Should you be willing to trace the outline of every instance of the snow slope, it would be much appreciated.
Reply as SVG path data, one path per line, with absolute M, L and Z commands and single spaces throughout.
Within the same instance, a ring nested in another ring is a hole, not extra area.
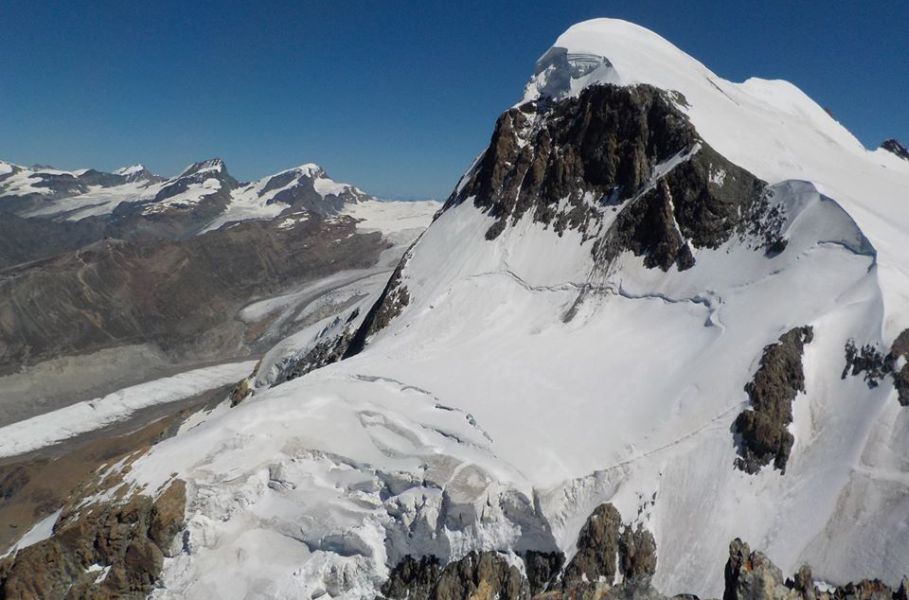
M 137 180 L 112 187 L 94 186 L 84 193 L 56 200 L 46 205 L 28 212 L 23 216 L 34 217 L 45 217 L 59 215 L 65 213 L 68 220 L 80 220 L 88 217 L 108 215 L 122 203 L 149 201 L 159 189 L 160 185 L 141 180 Z
M 685 95 L 680 103 L 707 144 L 771 184 L 772 201 L 783 209 L 786 251 L 769 258 L 736 236 L 717 250 L 695 250 L 695 266 L 687 271 L 644 269 L 641 259 L 626 253 L 605 271 L 593 264 L 590 241 L 571 229 L 560 235 L 526 216 L 490 242 L 484 234 L 494 220 L 466 201 L 439 215 L 410 251 L 400 277 L 410 296 L 406 308 L 357 355 L 272 388 L 267 375 L 244 403 L 197 419 L 135 463 L 127 476 L 138 489 L 156 490 L 175 473 L 189 484 L 185 550 L 166 560 L 160 598 L 372 597 L 391 566 L 406 553 L 458 558 L 471 549 L 572 551 L 579 528 L 596 505 L 612 500 L 627 520 L 643 523 L 656 537 L 659 560 L 654 585 L 666 594 L 719 595 L 729 540 L 737 536 L 762 549 L 788 574 L 807 560 L 818 578 L 837 583 L 875 575 L 894 585 L 909 568 L 909 537 L 900 534 L 909 520 L 909 409 L 902 409 L 889 382 L 871 390 L 860 377 L 841 378 L 847 339 L 886 345 L 909 324 L 904 233 L 909 230 L 909 170 L 867 150 L 792 84 L 775 81 L 726 82 L 655 34 L 626 22 L 598 19 L 572 27 L 543 58 L 524 98 L 572 96 L 591 83 L 649 83 Z M 730 425 L 749 400 L 743 388 L 756 371 L 764 347 L 795 326 L 815 328 L 803 359 L 807 390 L 794 401 L 794 445 L 785 476 L 769 467 L 752 476 L 732 467 L 736 453 Z M 290 344 L 304 350 L 327 324 L 320 323 Z M 657 178 L 682 160 L 657 168 Z

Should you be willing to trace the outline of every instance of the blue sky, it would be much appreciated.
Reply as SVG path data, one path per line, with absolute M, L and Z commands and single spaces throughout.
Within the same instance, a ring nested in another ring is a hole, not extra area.
M 787 79 L 799 85 L 872 148 L 888 136 L 909 140 L 909 76 L 905 67 L 909 49 L 909 2 L 757 2 L 583 1 L 573 2 L 413 1 L 184 2 L 0 0 L 0 158 L 21 164 L 46 163 L 64 168 L 93 167 L 104 169 L 140 162 L 163 174 L 173 174 L 192 161 L 220 155 L 237 178 L 250 179 L 305 162 L 320 162 L 332 176 L 383 196 L 444 197 L 489 138 L 496 116 L 516 101 L 538 58 L 571 23 L 599 16 L 621 17 L 653 29 L 727 79 L 740 80 L 753 76 Z

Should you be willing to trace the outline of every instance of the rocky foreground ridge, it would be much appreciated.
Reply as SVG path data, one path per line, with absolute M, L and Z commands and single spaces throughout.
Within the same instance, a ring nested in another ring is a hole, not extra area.
M 605 502 L 591 514 L 578 535 L 575 554 L 566 565 L 563 553 L 527 551 L 516 555 L 477 550 L 445 565 L 435 556 L 406 556 L 392 568 L 378 598 L 395 600 L 697 600 L 693 594 L 663 595 L 650 584 L 659 558 L 653 535 L 639 525 L 625 524 L 617 508 Z M 0 560 L 0 598 L 7 600 L 38 598 L 86 599 L 143 598 L 153 591 L 164 559 L 184 549 L 180 534 L 184 523 L 185 484 L 176 479 L 155 497 L 139 494 L 127 499 L 70 506 L 54 525 L 54 536 Z M 724 600 L 908 600 L 909 580 L 905 578 L 896 590 L 877 580 L 865 580 L 834 586 L 815 581 L 807 564 L 787 578 L 761 551 L 752 551 L 747 543 L 737 538 L 730 543 L 725 570 Z

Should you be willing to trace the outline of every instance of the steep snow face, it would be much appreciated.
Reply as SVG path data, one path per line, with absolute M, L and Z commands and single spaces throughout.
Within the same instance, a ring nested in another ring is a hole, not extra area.
M 699 134 L 723 156 L 770 183 L 793 179 L 812 181 L 824 194 L 836 200 L 853 217 L 878 251 L 877 267 L 887 310 L 882 333 L 886 341 L 892 341 L 909 320 L 909 273 L 904 256 L 904 233 L 909 227 L 909 205 L 906 201 L 909 162 L 882 158 L 883 152 L 867 151 L 855 137 L 799 89 L 787 81 L 753 78 L 741 83 L 728 82 L 654 32 L 628 22 L 611 19 L 597 19 L 576 24 L 557 39 L 552 50 L 541 58 L 540 65 L 549 65 L 531 79 L 525 92 L 525 101 L 547 96 L 555 98 L 575 96 L 585 87 L 599 83 L 629 85 L 644 83 L 683 94 L 678 103 L 694 124 Z M 572 69 L 572 56 L 599 57 L 604 63 L 589 73 L 563 72 Z M 553 86 L 553 78 L 564 82 Z M 552 56 L 565 56 L 555 61 Z

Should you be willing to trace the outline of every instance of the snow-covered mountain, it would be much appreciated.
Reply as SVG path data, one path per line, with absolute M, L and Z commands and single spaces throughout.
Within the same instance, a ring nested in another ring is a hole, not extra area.
M 152 174 L 142 165 L 125 167 L 108 174 L 89 169 L 65 171 L 42 167 L 24 167 L 0 161 L 0 209 L 24 217 L 44 217 L 74 221 L 120 213 L 128 214 L 134 204 L 142 216 L 185 212 L 199 213 L 210 218 L 204 230 L 212 230 L 226 223 L 252 219 L 272 219 L 290 207 L 329 216 L 340 213 L 345 206 L 375 199 L 358 188 L 332 180 L 319 165 L 310 163 L 271 175 L 251 183 L 240 183 L 230 176 L 223 161 L 216 158 L 191 164 L 178 175 L 168 179 Z
M 162 507 L 185 503 L 185 515 L 142 525 L 131 563 L 103 545 L 79 559 L 82 568 L 125 570 L 156 598 L 210 598 L 525 597 L 542 589 L 568 597 L 587 586 L 646 580 L 665 595 L 684 593 L 731 598 L 808 598 L 861 578 L 881 578 L 866 596 L 839 587 L 831 597 L 888 597 L 909 569 L 909 267 L 907 254 L 909 163 L 884 149 L 870 151 L 790 82 L 761 80 L 726 81 L 658 35 L 626 22 L 599 18 L 571 27 L 540 60 L 520 102 L 498 118 L 489 147 L 465 173 L 440 214 L 407 252 L 384 287 L 350 294 L 319 320 L 276 345 L 224 403 L 187 421 L 174 436 L 104 473 L 111 483 L 64 510 L 29 539 L 35 548 L 59 542 L 66 557 L 84 549 L 75 530 L 111 537 L 87 507 L 118 515 L 124 498 L 150 498 Z M 271 180 L 244 187 L 251 214 L 270 209 Z M 747 540 L 789 575 L 810 564 L 791 584 L 735 538 Z M 6 569 L 27 569 L 33 552 Z M 96 582 L 116 590 L 124 579 Z

